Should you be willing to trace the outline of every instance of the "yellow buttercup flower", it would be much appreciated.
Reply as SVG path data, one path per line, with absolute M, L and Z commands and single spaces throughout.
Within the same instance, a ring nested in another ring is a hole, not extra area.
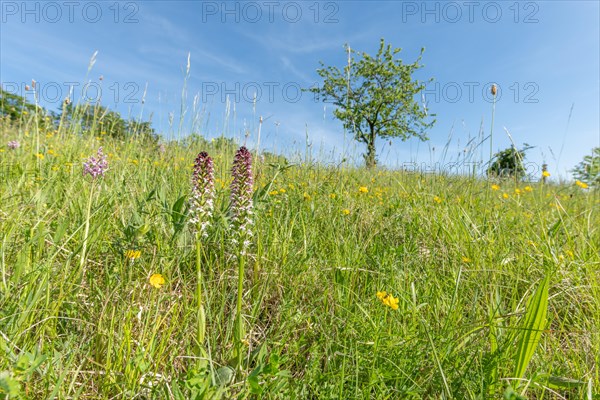
M 588 185 L 584 182 L 577 180 L 575 181 L 576 185 L 583 189 L 587 189 L 588 187 Z
M 533 190 L 534 189 L 530 186 L 525 186 L 524 189 L 526 192 L 532 192 Z
M 343 209 L 342 212 L 344 215 L 348 215 L 350 214 L 350 210 L 348 209 Z
M 463 255 L 462 260 L 465 263 L 470 263 L 471 261 L 472 260 L 468 257 L 464 256 Z
M 367 187 L 365 186 L 360 186 L 362 187 L 358 187 L 360 188 L 358 189 L 360 193 L 368 193 L 369 191 Z
M 508 199 L 509 197 L 510 196 L 506 193 L 503 193 L 502 196 L 504 199 Z
M 491 185 L 491 189 L 495 191 L 499 190 L 500 188 L 500 186 L 496 184 L 492 184 L 494 185 Z
M 442 203 L 442 199 L 440 197 L 436 196 L 434 196 L 433 200 L 435 201 L 433 202 L 439 203 L 437 204 Z
M 165 283 L 166 282 L 164 277 L 160 274 L 153 274 L 149 279 L 149 283 L 156 288 L 161 288 Z
M 551 174 L 547 171 L 543 171 L 542 174 L 542 176 L 546 178 L 551 176 Z

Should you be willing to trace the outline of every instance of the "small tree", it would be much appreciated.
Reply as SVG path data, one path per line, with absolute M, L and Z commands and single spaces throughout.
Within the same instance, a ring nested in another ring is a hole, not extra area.
M 525 175 L 524 161 L 525 157 L 525 152 L 531 148 L 528 144 L 524 144 L 524 149 L 518 150 L 513 146 L 512 146 L 499 152 L 494 155 L 492 164 L 490 166 L 487 171 L 488 175 L 492 175 L 500 177 L 515 177 L 519 179 Z
M 434 124 L 433 114 L 429 114 L 414 98 L 425 88 L 425 83 L 412 79 L 412 73 L 421 67 L 420 62 L 424 49 L 414 63 L 404 65 L 401 60 L 394 58 L 402 49 L 393 49 L 381 39 L 379 50 L 375 58 L 363 52 L 359 60 L 355 60 L 351 55 L 359 53 L 347 47 L 348 64 L 342 71 L 336 67 L 325 67 L 323 62 L 317 72 L 324 80 L 323 86 L 308 89 L 312 92 L 321 95 L 324 101 L 333 103 L 337 107 L 334 112 L 334 116 L 343 122 L 344 128 L 354 133 L 355 140 L 367 144 L 367 150 L 364 156 L 368 168 L 377 165 L 375 143 L 376 137 L 387 138 L 400 137 L 403 141 L 414 136 L 427 141 L 425 131 Z
M 600 147 L 596 147 L 592 150 L 592 154 L 584 157 L 582 162 L 581 162 L 572 170 L 574 178 L 586 183 L 591 187 L 600 187 Z

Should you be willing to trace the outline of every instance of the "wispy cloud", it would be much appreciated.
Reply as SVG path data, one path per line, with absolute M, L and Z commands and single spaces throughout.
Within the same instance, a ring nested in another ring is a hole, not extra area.
M 287 57 L 283 55 L 280 59 L 283 65 L 284 69 L 289 71 L 299 78 L 303 80 L 306 83 L 313 83 L 315 79 L 313 79 L 305 73 L 297 68 L 296 67 L 292 61 Z
M 325 40 L 317 35 L 312 34 L 292 36 L 271 34 L 267 35 L 256 34 L 248 31 L 242 31 L 241 34 L 259 44 L 263 49 L 278 52 L 283 51 L 292 54 L 299 54 L 303 55 L 322 51 L 330 50 L 341 49 L 344 43 L 348 41 L 358 40 L 363 34 L 346 35 L 342 36 L 338 35 L 334 38 Z

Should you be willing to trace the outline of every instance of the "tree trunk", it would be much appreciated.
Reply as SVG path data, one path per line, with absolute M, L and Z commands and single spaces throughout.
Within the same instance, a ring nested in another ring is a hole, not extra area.
M 377 163 L 376 156 L 375 139 L 376 135 L 373 128 L 370 133 L 367 137 L 367 152 L 364 156 L 366 164 L 366 167 L 370 169 L 375 167 Z

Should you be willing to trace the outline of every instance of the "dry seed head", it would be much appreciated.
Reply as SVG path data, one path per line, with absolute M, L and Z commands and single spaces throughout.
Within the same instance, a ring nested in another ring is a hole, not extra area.
M 494 83 L 491 87 L 491 94 L 494 96 L 496 96 L 497 92 L 497 87 Z

